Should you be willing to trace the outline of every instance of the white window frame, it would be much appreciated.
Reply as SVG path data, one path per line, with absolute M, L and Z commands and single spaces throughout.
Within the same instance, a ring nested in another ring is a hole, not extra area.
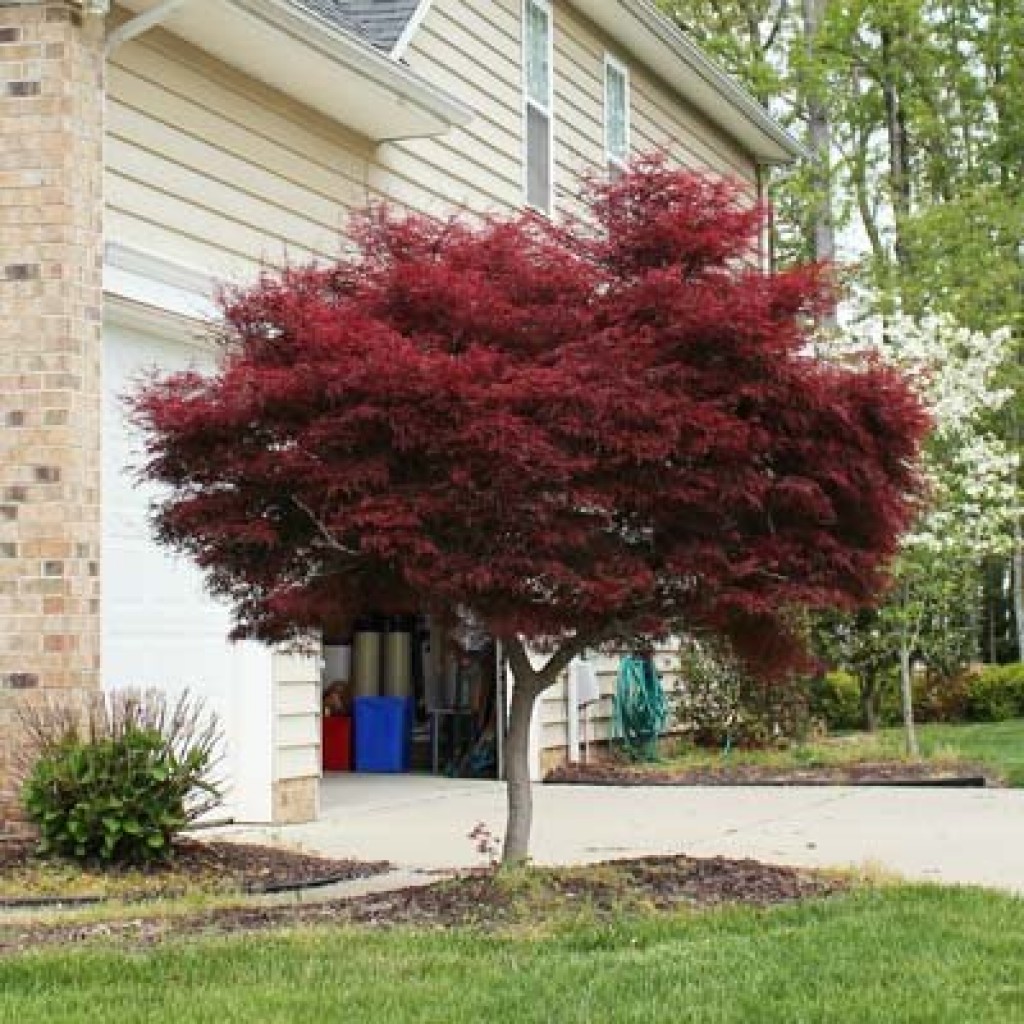
M 631 153 L 631 85 L 628 65 L 610 53 L 606 53 L 604 59 L 604 94 L 603 99 L 605 166 L 608 172 L 625 170 Z M 609 85 L 610 71 L 614 71 L 622 76 L 624 84 L 624 99 L 625 157 L 613 154 L 611 150 L 611 117 Z
M 547 217 L 553 217 L 555 194 L 554 116 L 554 21 L 552 0 L 522 0 L 522 122 L 523 128 L 522 151 L 522 187 L 524 204 L 533 210 Z M 547 117 L 548 131 L 548 192 L 546 208 L 529 202 L 529 151 L 528 118 L 531 107 Z M 539 9 L 546 15 L 548 27 L 547 51 L 548 65 L 548 92 L 546 109 L 530 97 L 529 83 L 528 19 L 531 6 Z

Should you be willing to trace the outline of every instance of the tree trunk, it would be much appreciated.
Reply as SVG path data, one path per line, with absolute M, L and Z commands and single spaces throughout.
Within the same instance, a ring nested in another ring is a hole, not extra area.
M 1014 521 L 1014 539 L 1012 559 L 1011 584 L 1017 644 L 1017 661 L 1024 661 L 1024 536 L 1022 532 L 1021 516 L 1017 514 Z M 1020 447 L 1020 431 L 1018 426 L 1016 431 L 1018 451 Z
M 871 143 L 871 130 L 857 122 L 851 122 L 850 129 L 852 133 L 852 150 L 847 157 L 856 206 L 859 212 L 861 224 L 869 242 L 877 275 L 884 279 L 887 266 L 887 253 L 872 198 L 872 189 L 868 179 L 869 156 Z M 853 100 L 858 104 L 863 103 L 865 98 L 860 82 L 860 74 L 854 66 L 851 70 L 851 87 Z
M 906 632 L 902 631 L 900 639 L 900 663 L 901 701 L 905 735 L 906 753 L 915 759 L 920 756 L 920 752 L 914 719 L 911 662 L 911 651 Z
M 814 255 L 816 261 L 831 262 L 835 255 L 835 238 L 832 189 L 832 127 L 824 90 L 817 75 L 812 74 L 806 92 L 808 146 L 814 158 L 813 186 L 815 193 L 812 215 Z M 824 18 L 825 0 L 803 0 L 804 44 L 809 63 L 812 67 Z M 831 313 L 828 318 L 831 327 L 835 325 L 835 317 Z
M 520 679 L 513 668 L 514 679 L 505 749 L 505 760 L 507 795 L 507 820 L 502 857 L 503 866 L 521 864 L 527 860 L 532 823 L 532 785 L 530 777 L 529 752 L 530 731 L 533 713 L 539 691 L 536 687 L 535 677 Z
M 895 39 L 892 28 L 886 27 L 881 30 L 880 37 L 883 71 L 882 88 L 887 134 L 890 190 L 893 214 L 893 246 L 897 267 L 901 276 L 901 288 L 910 268 L 910 260 L 905 238 L 905 225 L 910 214 L 912 202 L 909 143 L 902 85 L 904 69 L 900 67 L 898 54 L 906 47 L 898 26 Z
M 877 695 L 878 691 L 877 682 L 873 676 L 861 678 L 861 705 L 863 720 L 863 726 L 866 731 L 873 734 L 878 731 L 879 721 L 877 702 Z
M 505 768 L 507 788 L 507 820 L 502 856 L 502 866 L 521 864 L 528 860 L 533 808 L 529 758 L 530 729 L 537 697 L 557 681 L 572 659 L 584 651 L 591 642 L 581 636 L 568 641 L 553 654 L 542 668 L 534 670 L 521 638 L 509 637 L 504 642 L 513 676 L 513 686 L 505 745 Z

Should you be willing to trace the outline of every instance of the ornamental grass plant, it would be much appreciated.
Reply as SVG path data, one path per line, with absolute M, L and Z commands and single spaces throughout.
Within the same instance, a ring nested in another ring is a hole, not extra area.
M 223 751 L 223 733 L 217 716 L 207 710 L 204 702 L 187 691 L 172 701 L 161 691 L 122 690 L 88 695 L 77 699 L 64 695 L 28 703 L 18 711 L 24 739 L 19 758 L 22 805 L 40 835 L 39 852 L 43 855 L 112 863 L 143 863 L 172 856 L 174 835 L 221 803 L 222 788 L 217 775 Z

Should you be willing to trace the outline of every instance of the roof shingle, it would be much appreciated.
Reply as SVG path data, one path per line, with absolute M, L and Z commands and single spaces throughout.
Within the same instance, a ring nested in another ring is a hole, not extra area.
M 333 23 L 345 30 L 360 36 L 379 49 L 390 53 L 419 7 L 418 0 L 292 0 L 296 5 Z

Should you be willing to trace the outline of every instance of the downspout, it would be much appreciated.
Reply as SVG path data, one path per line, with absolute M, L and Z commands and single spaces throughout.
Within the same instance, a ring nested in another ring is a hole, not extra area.
M 755 165 L 757 201 L 766 212 L 765 222 L 761 230 L 758 245 L 758 250 L 760 269 L 765 272 L 774 273 L 776 266 L 774 237 L 775 229 L 775 213 L 767 194 L 767 176 L 770 165 L 759 160 Z
M 575 659 L 568 669 L 565 689 L 566 703 L 566 729 L 567 759 L 569 763 L 574 764 L 579 761 L 580 735 L 580 714 L 578 684 L 578 676 L 575 670 Z
M 111 53 L 125 43 L 139 36 L 162 23 L 189 0 L 163 0 L 155 6 L 120 25 L 108 34 L 104 49 L 105 56 L 109 57 Z

